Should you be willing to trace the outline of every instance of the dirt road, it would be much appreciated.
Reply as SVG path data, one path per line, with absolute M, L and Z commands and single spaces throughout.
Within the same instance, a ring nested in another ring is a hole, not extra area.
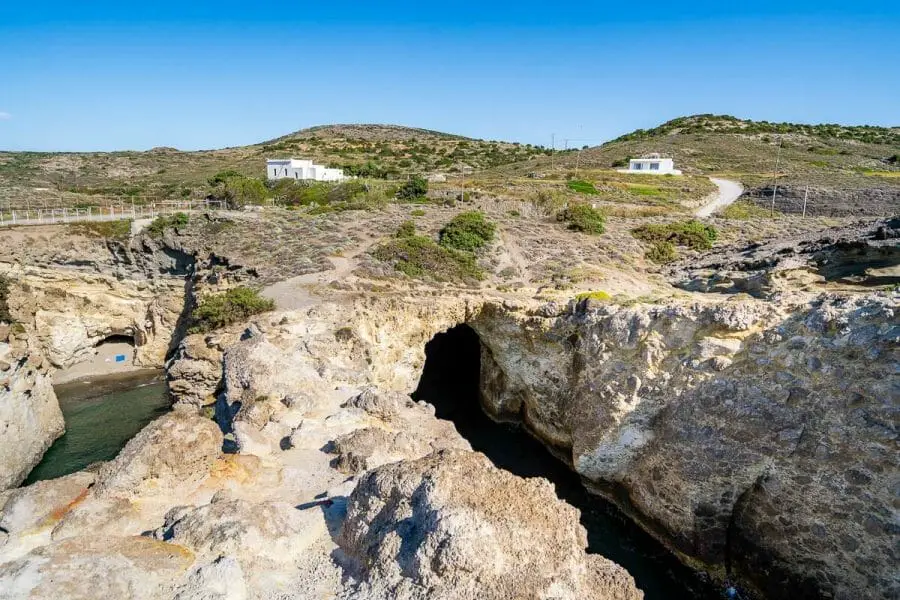
M 718 195 L 714 200 L 703 206 L 698 209 L 695 214 L 698 217 L 705 218 L 710 216 L 715 212 L 734 202 L 740 197 L 744 190 L 740 183 L 728 180 L 710 177 L 710 179 L 718 188 Z

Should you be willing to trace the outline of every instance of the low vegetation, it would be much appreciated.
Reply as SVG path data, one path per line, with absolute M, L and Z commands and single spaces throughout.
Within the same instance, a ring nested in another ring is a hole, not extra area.
M 125 241 L 130 238 L 131 232 L 132 220 L 128 219 L 98 222 L 89 222 L 73 223 L 68 226 L 70 231 L 75 234 L 91 237 L 120 241 Z
M 601 211 L 586 204 L 578 204 L 562 210 L 557 215 L 557 221 L 566 222 L 569 229 L 590 234 L 597 235 L 604 233 L 605 229 L 605 216 Z
M 254 315 L 275 309 L 274 301 L 261 297 L 256 290 L 246 287 L 236 287 L 221 293 L 215 294 L 204 298 L 192 312 L 189 333 L 206 333 L 249 318 Z
M 373 254 L 376 259 L 392 264 L 396 270 L 413 278 L 430 279 L 441 281 L 482 280 L 484 274 L 477 261 L 476 252 L 494 239 L 496 226 L 477 210 L 459 214 L 442 228 L 439 234 L 439 241 L 416 233 L 415 223 L 410 220 L 404 221 L 392 237 L 374 250 Z
M 831 139 L 852 140 L 865 143 L 900 145 L 900 131 L 891 128 L 874 126 L 847 126 L 835 124 L 816 124 L 776 123 L 765 121 L 750 121 L 727 115 L 703 114 L 673 119 L 655 128 L 646 130 L 640 129 L 620 137 L 613 141 L 628 141 L 677 134 L 722 133 L 735 133 L 747 135 L 756 134 L 796 134 Z
M 571 179 L 566 182 L 568 188 L 578 193 L 590 195 L 597 195 L 599 192 L 591 182 L 575 179 Z
M 266 187 L 262 180 L 254 177 L 248 177 L 234 170 L 221 171 L 207 180 L 211 190 L 209 195 L 216 199 L 224 201 L 230 209 L 239 209 L 247 205 L 260 205 L 264 203 L 268 195 Z
M 13 321 L 8 305 L 8 301 L 10 290 L 10 281 L 4 276 L 0 275 L 0 322 L 12 323 Z
M 651 247 L 645 252 L 645 258 L 657 264 L 667 264 L 678 260 L 678 254 L 675 245 L 667 241 L 657 241 L 652 243 Z
M 494 224 L 486 219 L 483 213 L 476 211 L 471 211 L 458 214 L 440 231 L 439 238 L 440 245 L 451 249 L 469 252 L 474 252 L 482 248 L 494 239 L 496 228 Z
M 660 242 L 667 242 L 673 245 L 686 247 L 697 250 L 705 250 L 711 248 L 713 243 L 718 238 L 718 232 L 714 227 L 695 220 L 663 224 L 646 224 L 632 230 L 632 235 L 638 239 L 651 244 L 656 244 Z
M 394 237 L 399 238 L 405 238 L 414 236 L 416 233 L 416 226 L 414 222 L 410 220 L 405 220 L 407 221 L 402 222 L 394 236 Z
M 762 218 L 769 218 L 771 215 L 771 211 L 758 205 L 753 202 L 745 200 L 739 200 L 724 208 L 720 213 L 721 217 L 732 220 L 748 220 Z
M 162 216 L 158 217 L 146 227 L 146 233 L 153 238 L 159 238 L 163 236 L 166 230 L 173 228 L 183 227 L 189 223 L 189 214 L 178 212 L 168 216 Z
M 429 237 L 416 234 L 397 236 L 383 243 L 373 251 L 374 258 L 392 264 L 396 270 L 413 278 L 430 279 L 441 281 L 468 280 L 481 280 L 484 275 L 478 264 L 474 254 L 451 249 L 439 244 Z
M 428 190 L 428 181 L 421 177 L 412 177 L 401 185 L 396 194 L 397 198 L 402 201 L 417 201 L 426 197 Z
M 606 292 L 601 290 L 592 291 L 584 292 L 577 294 L 575 298 L 579 302 L 587 300 L 599 302 L 605 302 L 611 300 L 611 296 Z

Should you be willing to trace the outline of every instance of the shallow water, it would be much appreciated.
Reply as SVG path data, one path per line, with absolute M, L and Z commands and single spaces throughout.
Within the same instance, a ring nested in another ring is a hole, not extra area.
M 542 444 L 516 426 L 495 423 L 481 410 L 479 402 L 479 378 L 480 364 L 479 343 L 476 333 L 467 327 L 437 335 L 426 347 L 426 362 L 421 381 L 413 397 L 434 404 L 437 417 L 452 421 L 461 435 L 468 440 L 474 450 L 484 453 L 496 466 L 523 477 L 544 477 L 554 484 L 558 497 L 581 510 L 581 523 L 588 533 L 588 552 L 601 554 L 626 568 L 645 595 L 645 600 L 701 600 L 721 598 L 720 591 L 705 578 L 682 564 L 666 549 L 627 517 L 613 504 L 586 491 L 576 473 L 550 453 Z
M 113 459 L 127 442 L 147 424 L 168 410 L 170 403 L 161 371 L 143 371 L 121 376 L 103 378 L 57 385 L 55 389 L 66 424 L 66 433 L 53 444 L 27 478 L 25 484 L 58 477 L 78 471 L 93 463 Z

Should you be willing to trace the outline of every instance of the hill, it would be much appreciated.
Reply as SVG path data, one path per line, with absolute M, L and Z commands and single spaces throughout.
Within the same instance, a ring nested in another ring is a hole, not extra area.
M 264 177 L 265 158 L 292 156 L 310 158 L 322 164 L 344 168 L 352 174 L 390 178 L 404 178 L 407 174 L 436 172 L 468 173 L 546 155 L 550 150 L 528 144 L 481 140 L 429 130 L 390 125 L 328 125 L 309 128 L 258 144 L 214 150 L 182 152 L 172 148 L 160 147 L 145 151 L 65 153 L 41 152 L 0 152 L 0 199 L 15 206 L 87 202 L 86 197 L 122 197 L 159 200 L 203 196 L 208 177 L 225 170 L 235 170 L 247 176 Z
M 779 177 L 783 183 L 859 189 L 872 187 L 900 185 L 900 128 L 861 126 L 779 124 L 743 120 L 728 116 L 700 115 L 675 119 L 650 130 L 638 130 L 596 147 L 560 157 L 552 163 L 559 169 L 571 169 L 578 165 L 588 168 L 613 168 L 626 165 L 629 158 L 655 152 L 675 158 L 678 167 L 690 174 L 731 176 L 751 188 L 772 183 L 777 160 Z M 541 159 L 499 170 L 521 172 L 550 168 L 551 160 Z
M 719 176 L 740 181 L 761 204 L 771 195 L 777 161 L 779 200 L 782 210 L 793 212 L 802 209 L 802 197 L 809 185 L 811 202 L 822 215 L 873 214 L 881 216 L 900 209 L 900 128 L 755 122 L 729 116 L 697 115 L 672 120 L 652 129 L 635 131 L 599 146 L 549 159 L 544 157 L 495 169 L 500 176 L 513 176 L 531 173 L 548 176 L 580 169 L 582 175 L 591 170 L 610 173 L 612 169 L 626 165 L 629 158 L 656 152 L 673 158 L 686 175 Z

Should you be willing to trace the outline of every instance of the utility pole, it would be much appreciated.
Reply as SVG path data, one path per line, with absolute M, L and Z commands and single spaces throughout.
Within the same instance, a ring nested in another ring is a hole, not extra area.
M 555 151 L 555 133 L 551 133 L 551 148 L 550 161 L 551 171 L 553 171 L 554 165 L 554 158 L 553 154 Z
M 808 183 L 806 186 L 803 203 L 802 217 L 805 218 L 806 214 L 807 202 L 808 198 L 809 186 Z
M 774 181 L 772 199 L 771 204 L 770 217 L 774 217 L 775 205 L 775 200 L 778 186 L 777 182 L 778 178 L 778 171 L 780 159 L 780 154 L 783 143 L 783 140 L 780 140 L 778 150 L 776 155 L 776 159 L 774 175 Z

